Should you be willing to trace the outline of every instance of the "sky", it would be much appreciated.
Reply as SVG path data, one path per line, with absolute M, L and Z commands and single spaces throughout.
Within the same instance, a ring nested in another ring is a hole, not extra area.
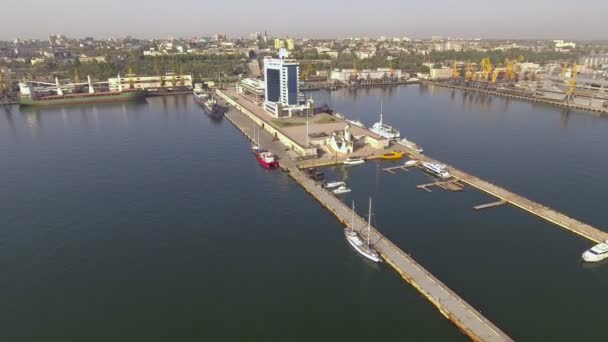
M 475 0 L 292 0 L 162 0 L 4 0 L 0 8 L 0 40 L 46 38 L 51 34 L 58 33 L 77 38 L 92 36 L 96 38 L 130 36 L 141 38 L 194 37 L 224 33 L 231 37 L 247 36 L 251 32 L 268 32 L 270 37 L 283 36 L 307 38 L 341 38 L 359 36 L 375 37 L 379 36 L 425 38 L 434 35 L 455 38 L 540 39 L 579 39 L 608 40 L 608 25 L 605 21 L 608 10 L 608 0 L 509 0 L 505 1 Z

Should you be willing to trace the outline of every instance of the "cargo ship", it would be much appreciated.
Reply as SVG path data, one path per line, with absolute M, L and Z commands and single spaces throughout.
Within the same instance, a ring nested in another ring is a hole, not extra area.
M 144 98 L 144 93 L 140 91 L 136 90 L 109 91 L 82 93 L 74 93 L 37 96 L 32 93 L 28 84 L 24 83 L 20 83 L 20 87 L 21 95 L 19 99 L 19 104 L 22 106 L 56 106 L 80 104 L 106 103 L 111 102 L 123 102 L 141 100 Z

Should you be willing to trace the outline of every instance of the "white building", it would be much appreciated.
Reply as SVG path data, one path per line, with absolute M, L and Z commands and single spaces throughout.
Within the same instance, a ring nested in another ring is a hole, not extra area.
M 307 103 L 303 95 L 299 90 L 299 64 L 296 60 L 288 59 L 286 50 L 281 49 L 279 53 L 280 58 L 275 58 L 265 57 L 264 62 L 265 93 L 264 110 L 276 117 L 281 117 L 299 115 L 309 112 L 311 104 Z
M 236 89 L 238 93 L 248 98 L 257 103 L 264 101 L 265 95 L 265 85 L 264 81 L 256 79 L 249 78 L 245 78 L 236 84 Z
M 445 79 L 453 77 L 453 69 L 451 68 L 431 68 L 430 71 L 430 77 L 428 77 L 432 80 L 437 79 Z
M 123 76 L 119 75 L 115 78 L 109 78 L 108 81 L 110 91 L 120 91 L 127 89 L 150 90 L 150 91 L 159 90 L 163 88 L 170 90 L 177 87 L 184 87 L 192 90 L 192 75 L 184 75 L 166 74 L 168 75 L 152 76 L 143 76 L 131 75 Z
M 362 80 L 369 79 L 380 79 L 384 78 L 389 77 L 391 72 L 390 68 L 379 68 L 375 70 L 366 69 L 362 70 L 357 70 L 357 78 Z M 331 70 L 331 79 L 342 82 L 348 82 L 353 77 L 355 73 L 354 69 L 341 69 L 336 70 Z M 393 77 L 400 79 L 403 75 L 401 70 L 393 70 Z
M 574 42 L 569 42 L 562 40 L 554 40 L 555 46 L 555 48 L 559 49 L 564 48 L 573 48 L 573 50 L 576 46 L 576 43 Z

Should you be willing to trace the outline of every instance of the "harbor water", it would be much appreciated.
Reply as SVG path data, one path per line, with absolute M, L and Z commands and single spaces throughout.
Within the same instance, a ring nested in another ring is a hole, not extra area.
M 0 227 L 0 297 L 3 304 L 0 340 L 14 341 L 49 340 L 303 340 L 466 340 L 465 336 L 409 285 L 403 282 L 390 268 L 365 261 L 345 242 L 341 225 L 283 172 L 261 168 L 249 151 L 249 142 L 227 121 L 215 121 L 204 114 L 189 95 L 146 99 L 147 103 L 37 109 L 23 112 L 16 106 L 0 108 L 0 213 L 5 221 Z M 354 198 L 360 215 L 367 214 L 367 197 L 374 196 L 374 223 L 383 233 L 516 340 L 597 340 L 603 333 L 602 307 L 608 303 L 608 265 L 589 267 L 580 263 L 580 254 L 592 243 L 508 205 L 477 212 L 471 206 L 495 200 L 468 187 L 462 193 L 424 192 L 415 187 L 430 180 L 418 169 L 393 175 L 382 170 L 393 162 L 373 162 L 354 168 L 327 167 L 327 178 L 346 181 L 353 192 L 342 197 L 348 204 Z M 385 121 L 425 148 L 425 153 L 600 228 L 608 228 L 608 212 L 601 209 L 608 186 L 601 177 L 608 164 L 608 120 L 575 111 L 434 87 L 414 86 L 311 93 L 317 104 L 327 103 L 335 110 L 371 126 L 383 101 Z

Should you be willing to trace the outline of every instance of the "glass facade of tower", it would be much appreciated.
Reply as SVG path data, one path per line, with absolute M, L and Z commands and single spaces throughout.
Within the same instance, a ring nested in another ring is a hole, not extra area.
M 266 69 L 266 76 L 265 74 L 266 82 L 267 96 L 266 101 L 275 102 L 280 102 L 281 83 L 280 76 L 280 71 L 277 69 Z
M 289 105 L 298 105 L 298 67 L 294 65 L 290 66 L 286 66 L 287 72 L 287 101 Z

